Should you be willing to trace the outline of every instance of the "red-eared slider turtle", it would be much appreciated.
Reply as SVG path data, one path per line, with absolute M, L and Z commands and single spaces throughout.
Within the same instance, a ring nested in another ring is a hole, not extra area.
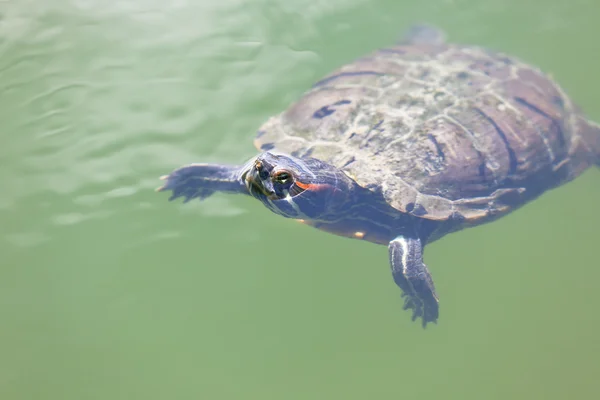
M 423 261 L 423 246 L 451 232 L 489 222 L 507 214 L 548 190 L 575 178 L 591 165 L 600 163 L 600 126 L 588 120 L 557 83 L 537 69 L 507 55 L 477 47 L 445 43 L 443 32 L 431 27 L 419 25 L 412 28 L 402 41 L 394 46 L 376 51 L 340 68 L 318 82 L 284 112 L 271 118 L 257 131 L 255 145 L 262 152 L 243 165 L 190 164 L 174 170 L 159 190 L 172 190 L 171 200 L 181 197 L 203 199 L 215 192 L 242 193 L 255 197 L 274 212 L 335 234 L 387 245 L 393 278 L 404 294 L 404 309 L 412 309 L 412 320 L 421 317 L 423 326 L 438 319 L 438 299 L 430 273 Z

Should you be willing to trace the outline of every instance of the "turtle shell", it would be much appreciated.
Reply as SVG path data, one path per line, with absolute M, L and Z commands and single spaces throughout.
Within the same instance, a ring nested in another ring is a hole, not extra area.
M 318 82 L 284 112 L 268 120 L 258 131 L 255 144 L 258 149 L 320 159 L 342 169 L 361 186 L 380 193 L 390 205 L 400 211 L 433 220 L 443 220 L 456 217 L 474 222 L 487 216 L 504 214 L 533 196 L 563 181 L 574 173 L 568 159 L 578 135 L 576 107 L 553 80 L 539 70 L 507 55 L 482 48 L 441 43 L 406 43 L 376 51 L 338 69 Z

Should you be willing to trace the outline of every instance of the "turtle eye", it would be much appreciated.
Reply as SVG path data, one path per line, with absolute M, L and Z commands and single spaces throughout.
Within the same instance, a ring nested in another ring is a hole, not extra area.
M 276 182 L 280 184 L 284 184 L 289 183 L 292 179 L 292 174 L 287 171 L 279 171 L 274 174 L 273 179 Z

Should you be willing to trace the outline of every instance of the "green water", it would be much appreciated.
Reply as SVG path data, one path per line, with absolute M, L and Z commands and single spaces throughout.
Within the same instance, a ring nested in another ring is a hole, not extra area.
M 440 322 L 424 331 L 401 310 L 400 293 L 391 279 L 385 247 L 333 236 L 276 216 L 250 198 L 215 196 L 202 203 L 175 204 L 153 191 L 160 175 L 191 161 L 241 162 L 253 155 L 252 134 L 264 119 L 284 108 L 316 80 L 340 64 L 394 41 L 413 21 L 429 21 L 446 29 L 451 40 L 490 46 L 516 55 L 552 73 L 591 117 L 599 121 L 600 7 L 596 0 L 414 1 L 382 0 L 218 0 L 70 0 L 0 0 L 0 400 L 175 399 L 591 399 L 600 396 L 597 380 L 600 373 L 599 257 L 600 173 L 596 168 L 496 223 L 451 235 L 428 247 L 425 255 L 441 299 Z

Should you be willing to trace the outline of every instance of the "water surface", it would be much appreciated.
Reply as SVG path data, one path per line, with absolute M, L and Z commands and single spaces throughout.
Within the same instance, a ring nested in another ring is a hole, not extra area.
M 390 276 L 385 247 L 336 237 L 276 216 L 250 198 L 219 196 L 185 205 L 168 203 L 164 194 L 156 194 L 157 177 L 182 164 L 195 161 L 241 162 L 254 155 L 251 136 L 263 120 L 283 109 L 323 74 L 373 49 L 392 43 L 413 21 L 427 21 L 443 27 L 453 41 L 478 44 L 514 54 L 552 74 L 593 119 L 599 120 L 600 6 L 593 0 L 429 1 L 367 0 L 254 0 L 188 1 L 23 0 L 0 2 L 0 236 L 0 399 L 264 399 L 553 399 L 598 397 L 600 304 L 596 294 L 599 279 L 600 171 L 594 169 L 496 223 L 451 235 L 427 247 L 426 256 L 442 301 L 439 324 L 424 330 L 401 310 L 400 294 Z

